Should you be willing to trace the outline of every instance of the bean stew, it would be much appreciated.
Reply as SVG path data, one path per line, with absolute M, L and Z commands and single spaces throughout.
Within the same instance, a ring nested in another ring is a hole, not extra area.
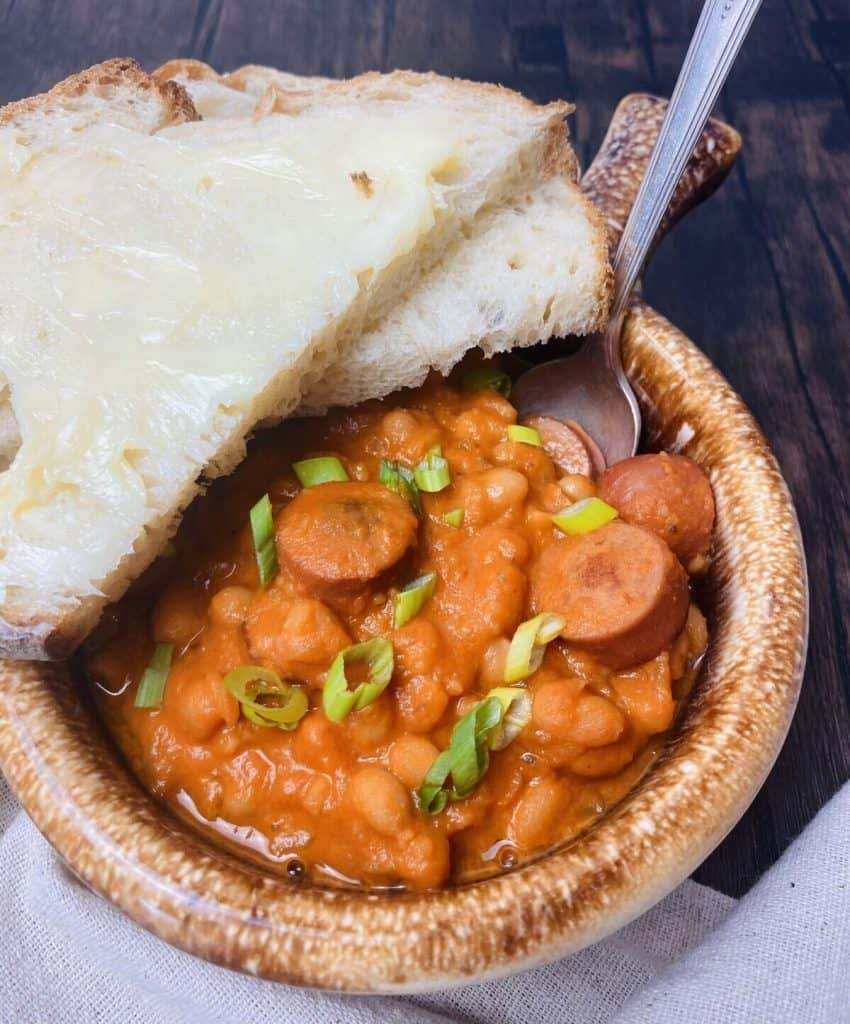
M 579 426 L 540 416 L 519 424 L 504 376 L 484 366 L 430 379 L 421 388 L 315 419 L 289 421 L 256 437 L 242 466 L 192 505 L 174 541 L 103 622 L 84 653 L 84 670 L 108 728 L 138 776 L 154 794 L 222 840 L 290 875 L 322 883 L 422 889 L 473 879 L 506 869 L 579 833 L 625 795 L 655 759 L 693 682 L 708 639 L 705 620 L 691 597 L 690 578 L 706 569 L 715 509 L 708 479 L 689 458 L 665 453 L 640 455 L 603 470 L 600 452 Z

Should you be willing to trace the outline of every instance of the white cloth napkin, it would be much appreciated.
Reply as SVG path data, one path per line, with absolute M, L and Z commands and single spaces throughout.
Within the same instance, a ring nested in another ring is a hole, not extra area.
M 650 912 L 608 939 L 563 961 L 500 981 L 410 998 L 336 996 L 263 982 L 212 966 L 161 943 L 80 885 L 60 863 L 0 781 L 0 1021 L 4 1024 L 311 1024 L 373 1024 L 377 1022 L 493 1024 L 846 1024 L 850 1021 L 850 784 L 834 799 L 749 894 L 738 902 L 693 882 L 686 882 Z

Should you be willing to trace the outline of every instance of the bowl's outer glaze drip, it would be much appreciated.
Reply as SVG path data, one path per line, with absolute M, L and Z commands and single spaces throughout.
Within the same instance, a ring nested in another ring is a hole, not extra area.
M 623 925 L 684 879 L 736 822 L 761 785 L 785 737 L 798 694 L 805 652 L 807 595 L 800 535 L 789 493 L 760 430 L 728 384 L 689 340 L 649 307 L 636 306 L 626 326 L 626 365 L 641 398 L 651 442 L 688 453 L 706 468 L 714 485 L 718 512 L 716 558 L 707 583 L 713 602 L 711 652 L 678 732 L 657 765 L 623 803 L 580 839 L 511 873 L 452 890 L 396 896 L 299 888 L 210 846 L 146 795 L 117 758 L 64 667 L 33 663 L 0 665 L 0 765 L 32 819 L 82 880 L 162 938 L 189 951 L 234 968 L 294 983 L 359 991 L 420 990 L 504 973 L 574 951 Z

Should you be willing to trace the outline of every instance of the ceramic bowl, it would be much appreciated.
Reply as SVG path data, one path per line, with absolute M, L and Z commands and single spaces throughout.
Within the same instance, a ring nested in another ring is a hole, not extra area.
M 0 665 L 0 764 L 15 794 L 60 856 L 85 883 L 165 941 L 228 967 L 286 982 L 351 991 L 416 991 L 497 976 L 562 956 L 603 937 L 643 911 L 688 876 L 734 825 L 761 786 L 784 740 L 797 699 L 804 661 L 807 625 L 807 595 L 803 549 L 789 492 L 763 435 L 739 397 L 691 341 L 649 307 L 637 305 L 626 322 L 624 360 L 645 416 L 647 446 L 683 451 L 710 474 L 717 505 L 716 555 L 704 589 L 712 640 L 696 688 L 660 759 L 625 800 L 579 838 L 506 874 L 442 891 L 393 895 L 323 890 L 289 882 L 214 846 L 149 796 L 128 771 L 102 729 L 93 708 L 66 665 L 9 662 Z M 659 108 L 643 97 L 628 126 L 615 119 L 602 153 L 585 179 L 616 233 L 648 151 L 646 141 Z M 727 129 L 724 161 L 710 132 L 703 139 L 703 166 L 695 168 L 678 201 L 679 209 L 718 183 L 737 151 L 737 137 Z M 623 173 L 623 137 L 632 162 Z

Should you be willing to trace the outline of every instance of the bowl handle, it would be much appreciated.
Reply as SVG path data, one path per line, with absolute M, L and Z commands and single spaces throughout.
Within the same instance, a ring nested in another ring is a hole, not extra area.
M 647 165 L 668 104 L 667 100 L 652 95 L 635 93 L 625 96 L 617 106 L 598 153 L 582 178 L 581 188 L 602 213 L 607 225 L 609 253 L 613 257 Z M 711 117 L 699 139 L 653 243 L 653 250 L 667 231 L 689 210 L 713 193 L 726 177 L 741 149 L 741 137 L 735 128 Z

